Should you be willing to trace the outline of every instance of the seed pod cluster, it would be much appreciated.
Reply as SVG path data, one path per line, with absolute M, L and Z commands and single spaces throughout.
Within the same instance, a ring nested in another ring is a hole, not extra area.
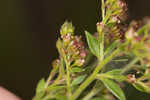
M 122 21 L 126 20 L 127 14 L 126 13 L 127 9 L 127 5 L 124 0 L 107 0 L 106 3 L 106 12 L 107 10 L 106 15 L 110 13 L 111 13 L 110 16 L 111 16 L 109 22 L 112 23 L 120 23 Z
M 105 7 L 106 13 L 105 11 L 106 20 L 108 21 L 104 22 L 107 24 L 103 25 L 104 24 L 97 24 L 97 26 L 99 25 L 100 28 L 98 28 L 99 30 L 97 31 L 99 31 L 103 30 L 105 34 L 105 41 L 106 47 L 110 44 L 116 40 L 120 40 L 120 42 L 124 42 L 125 38 L 125 31 L 127 30 L 127 26 L 124 22 L 127 18 L 127 5 L 124 0 L 106 0 L 105 3 Z M 108 15 L 110 17 L 107 19 Z
M 84 64 L 85 60 L 85 59 L 87 52 L 85 48 L 84 44 L 81 38 L 83 37 L 79 36 L 75 36 L 74 33 L 74 25 L 73 27 L 72 23 L 68 22 L 66 22 L 62 25 L 61 30 L 61 46 L 62 44 L 61 49 L 61 51 L 66 58 L 65 59 L 72 64 L 74 65 L 72 66 L 82 66 Z

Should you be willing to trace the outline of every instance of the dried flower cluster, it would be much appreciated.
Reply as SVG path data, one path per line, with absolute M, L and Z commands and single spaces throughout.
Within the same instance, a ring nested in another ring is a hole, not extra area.
M 149 34 L 150 30 L 149 26 L 150 26 L 149 20 L 150 21 L 148 18 L 144 18 L 146 19 L 143 19 L 143 21 L 132 21 L 130 25 L 129 26 L 128 30 L 126 32 L 126 39 L 131 43 L 129 44 L 127 49 L 131 52 L 133 53 L 141 60 L 142 64 L 147 64 L 147 66 L 149 66 L 150 56 L 150 36 Z M 148 20 L 147 21 L 145 24 L 144 20 Z
M 84 44 L 81 39 L 81 36 L 74 36 L 74 29 L 75 29 L 72 24 L 73 23 L 65 22 L 62 26 L 60 31 L 61 35 L 61 39 L 63 40 L 59 40 L 59 43 L 57 45 L 58 49 L 59 47 L 61 52 L 60 54 L 62 54 L 63 58 L 64 56 L 66 60 L 71 64 L 73 64 L 73 66 L 82 66 L 84 64 L 85 60 L 85 59 L 87 52 L 85 48 Z

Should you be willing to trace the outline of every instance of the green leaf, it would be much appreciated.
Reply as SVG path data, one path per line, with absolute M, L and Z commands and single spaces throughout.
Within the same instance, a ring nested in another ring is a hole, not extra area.
M 38 83 L 36 90 L 36 93 L 40 93 L 40 92 L 44 91 L 45 83 L 45 81 L 43 77 Z
M 144 77 L 150 78 L 150 73 L 146 73 L 148 74 L 144 74 L 143 78 Z
M 148 27 L 146 26 L 148 25 L 144 25 L 144 26 L 140 28 L 137 32 L 139 34 L 143 33 Z
M 124 93 L 120 87 L 113 81 L 108 79 L 104 79 L 103 77 L 102 81 L 109 91 L 113 93 L 111 94 L 114 94 L 118 99 L 122 100 L 126 100 Z
M 91 99 L 92 100 L 107 100 L 101 97 L 96 97 Z
M 94 56 L 99 57 L 100 50 L 98 49 L 100 49 L 99 46 L 98 40 L 95 40 L 97 39 L 93 37 L 89 32 L 85 31 L 86 36 L 89 48 L 93 55 L 96 55 Z
M 144 87 L 139 84 L 135 83 L 132 85 L 138 90 L 142 92 L 145 92 L 145 89 L 143 88 Z
M 125 76 L 121 74 L 122 70 L 120 69 L 115 69 L 111 71 L 105 73 L 106 75 L 110 75 L 111 77 L 110 78 L 115 80 L 119 82 L 121 82 L 125 80 L 126 80 L 126 76 Z M 108 76 L 108 78 L 109 78 L 109 77 Z
M 65 95 L 57 94 L 56 97 L 57 100 L 67 100 L 67 97 Z
M 52 86 L 54 87 L 50 86 L 47 88 L 47 91 L 52 91 L 52 90 L 56 91 L 66 88 L 65 86 Z
M 35 100 L 41 100 L 42 98 L 45 94 L 45 92 L 43 91 L 36 94 L 36 96 L 32 99 Z
M 150 87 L 149 87 L 142 82 L 139 81 L 133 84 L 133 86 L 138 90 L 142 92 L 150 93 Z
M 127 78 L 127 77 L 123 75 L 119 75 L 117 76 L 113 76 L 113 79 L 119 82 L 122 82 L 126 80 Z
M 108 47 L 107 47 L 104 53 L 104 55 L 106 55 L 112 52 L 118 45 L 119 41 L 115 41 Z
M 72 85 L 77 85 L 81 83 L 82 81 L 83 83 L 83 81 L 86 77 L 86 75 L 81 75 L 83 76 L 80 76 L 74 79 L 72 83 Z
M 106 72 L 106 74 L 113 75 L 121 75 L 122 69 L 116 69 Z
M 117 24 L 113 22 L 109 22 L 108 24 L 107 22 L 107 26 L 110 28 L 115 26 L 113 25 Z
M 84 70 L 84 69 L 77 67 L 72 68 L 71 70 L 73 73 L 78 72 L 83 72 Z

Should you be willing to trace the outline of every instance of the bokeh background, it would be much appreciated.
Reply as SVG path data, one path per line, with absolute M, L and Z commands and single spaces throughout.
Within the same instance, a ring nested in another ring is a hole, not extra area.
M 96 22 L 100 19 L 100 0 L 5 0 L 1 2 L 0 17 L 0 85 L 3 86 L 16 94 L 21 97 L 25 100 L 31 100 L 31 98 L 34 94 L 36 83 L 43 77 L 47 77 L 50 70 L 50 66 L 53 59 L 57 58 L 57 52 L 55 46 L 55 42 L 56 42 L 61 24 L 66 20 L 72 21 L 76 27 L 76 33 L 79 34 L 83 33 L 86 28 L 90 32 L 96 32 L 95 26 Z M 150 16 L 150 0 L 126 0 L 128 4 L 129 9 L 129 13 L 130 19 L 139 19 L 145 16 Z M 129 87 L 125 89 L 129 91 L 126 92 L 127 100 L 150 100 L 150 95 L 138 92 L 133 88 L 129 86 Z

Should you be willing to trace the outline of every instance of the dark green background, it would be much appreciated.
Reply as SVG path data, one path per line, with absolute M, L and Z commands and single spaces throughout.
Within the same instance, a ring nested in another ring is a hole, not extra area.
M 1 3 L 0 10 L 0 85 L 4 86 L 21 97 L 25 100 L 30 100 L 34 93 L 37 81 L 44 76 L 46 77 L 50 70 L 49 66 L 51 65 L 50 63 L 53 59 L 57 58 L 57 52 L 55 47 L 55 43 L 58 36 L 60 26 L 66 19 L 72 21 L 76 27 L 77 31 L 77 34 L 84 33 L 82 32 L 86 29 L 91 32 L 95 32 L 95 26 L 96 22 L 100 19 L 100 0 L 9 0 L 5 0 Z M 150 0 L 127 0 L 129 8 L 129 18 L 132 19 L 136 18 L 137 19 L 150 15 Z M 150 100 L 150 95 L 146 94 L 143 94 L 139 92 L 133 92 L 136 90 L 132 89 L 125 93 L 129 100 Z M 126 90 L 130 89 L 128 87 Z

